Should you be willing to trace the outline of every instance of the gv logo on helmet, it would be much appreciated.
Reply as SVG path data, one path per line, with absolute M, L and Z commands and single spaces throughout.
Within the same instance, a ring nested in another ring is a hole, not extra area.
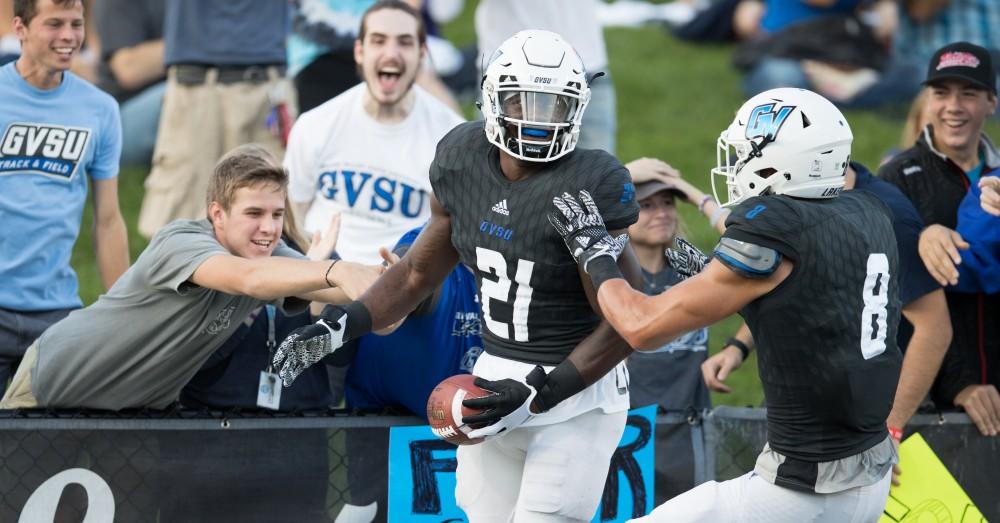
M 746 129 L 746 138 L 750 139 L 759 137 L 770 136 L 773 140 L 790 113 L 795 109 L 795 106 L 784 106 L 775 111 L 775 103 L 769 103 L 754 107 L 751 111 Z

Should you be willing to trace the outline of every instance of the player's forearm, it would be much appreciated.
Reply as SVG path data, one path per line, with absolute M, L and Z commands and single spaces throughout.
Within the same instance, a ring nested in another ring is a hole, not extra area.
M 607 321 L 602 321 L 594 331 L 586 338 L 580 342 L 567 359 L 576 369 L 579 373 L 585 386 L 589 386 L 602 378 L 633 352 L 629 345 Z
M 129 267 L 129 260 L 127 230 L 123 219 L 120 213 L 112 213 L 114 214 L 95 221 L 93 231 L 94 245 L 98 267 L 105 289 L 109 289 Z
M 372 330 L 376 331 L 388 327 L 411 312 L 431 294 L 457 263 L 457 255 L 452 251 L 435 259 L 430 259 L 423 253 L 412 249 L 405 257 L 387 271 L 358 301 L 368 309 L 372 319 Z

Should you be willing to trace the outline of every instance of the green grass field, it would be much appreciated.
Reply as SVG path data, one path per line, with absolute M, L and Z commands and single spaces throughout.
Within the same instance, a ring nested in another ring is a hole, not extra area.
M 650 26 L 638 29 L 610 29 L 606 31 L 613 79 L 618 95 L 618 156 L 624 162 L 643 156 L 658 157 L 680 169 L 690 181 L 710 192 L 709 169 L 715 166 L 715 146 L 719 133 L 729 125 L 735 111 L 742 103 L 737 72 L 729 65 L 732 47 L 727 45 L 697 46 L 676 40 L 659 27 Z M 898 142 L 904 108 L 894 108 L 885 112 L 846 112 L 855 136 L 853 157 L 872 168 L 876 167 L 881 156 Z M 143 190 L 142 185 L 146 172 L 141 170 L 124 170 L 120 176 L 120 200 L 129 230 L 130 247 L 133 261 L 147 243 L 135 230 Z M 92 303 L 103 290 L 94 260 L 90 232 L 91 210 L 88 206 L 82 233 L 72 260 L 80 278 L 80 291 L 85 303 Z M 756 360 L 752 357 L 743 369 L 729 379 L 735 391 L 727 395 L 713 394 L 714 403 L 741 406 L 761 404 L 762 395 L 755 368 Z M 694 209 L 685 207 L 680 212 L 697 245 L 709 250 L 718 238 Z M 464 14 L 445 28 L 450 38 L 459 45 L 474 41 L 471 13 L 475 2 L 467 2 Z M 739 325 L 738 317 L 733 317 L 712 327 L 711 346 L 713 352 Z M 1000 126 L 994 123 L 988 128 L 993 136 L 1000 136 Z

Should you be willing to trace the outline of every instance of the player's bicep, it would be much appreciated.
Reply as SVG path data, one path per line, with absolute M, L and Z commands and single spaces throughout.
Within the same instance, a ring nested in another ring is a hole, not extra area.
M 426 279 L 436 285 L 442 281 L 458 262 L 459 256 L 452 242 L 451 218 L 446 209 L 431 194 L 431 217 L 424 228 L 414 241 L 401 262 L 409 265 L 412 276 L 422 281 Z

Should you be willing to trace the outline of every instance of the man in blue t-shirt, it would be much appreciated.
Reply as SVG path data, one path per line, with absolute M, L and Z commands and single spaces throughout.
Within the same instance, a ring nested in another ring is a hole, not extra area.
M 6 389 L 7 379 L 28 346 L 50 325 L 81 306 L 76 275 L 70 264 L 71 253 L 79 232 L 90 177 L 93 181 L 95 227 L 94 240 L 98 267 L 105 288 L 109 288 L 129 266 L 126 229 L 118 203 L 117 174 L 122 141 L 118 107 L 112 97 L 68 71 L 84 39 L 84 8 L 80 0 L 36 0 L 16 3 L 13 24 L 23 50 L 19 59 L 0 68 L 0 214 L 5 232 L 0 242 L 0 365 L 0 392 Z

